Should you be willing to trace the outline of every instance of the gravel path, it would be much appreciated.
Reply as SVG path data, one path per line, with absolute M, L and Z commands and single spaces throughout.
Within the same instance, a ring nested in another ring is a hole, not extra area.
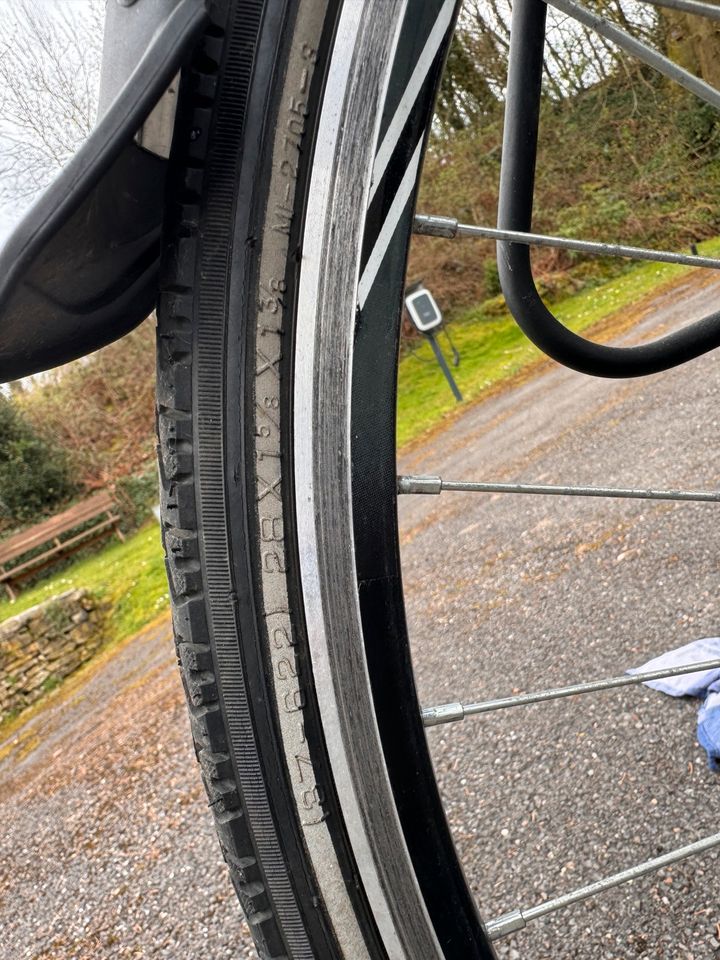
M 485 698 L 612 675 L 700 636 L 720 633 L 717 505 L 446 493 L 439 497 L 404 497 L 401 504 L 404 576 L 419 687 L 423 704 Z M 696 703 L 677 702 L 641 687 L 501 712 L 429 731 L 433 756 L 460 854 L 486 917 L 520 906 L 529 906 L 716 831 L 720 820 L 720 777 L 709 772 L 695 738 Z M 716 352 L 675 371 L 640 381 L 600 381 L 557 368 L 473 410 L 401 463 L 402 472 L 436 473 L 448 478 L 716 489 L 720 462 L 717 444 L 720 390 L 720 355 Z M 539 960 L 657 957 L 687 960 L 720 956 L 720 876 L 715 855 L 710 854 L 535 923 L 498 947 L 500 957 Z M 686 289 L 660 299 L 652 317 L 633 336 L 653 334 L 716 308 L 720 285 L 715 281 L 689 295 Z
M 72 685 L 0 748 L 0 960 L 69 960 L 135 958 L 218 960 L 253 956 L 220 856 L 192 755 L 185 710 L 166 624 L 147 631 L 98 665 L 88 680 Z M 419 685 L 424 703 L 489 696 L 615 673 L 693 638 L 720 632 L 716 506 L 449 494 L 403 499 L 401 507 L 405 579 Z M 438 776 L 466 870 L 487 916 L 533 903 L 719 829 L 720 779 L 709 773 L 694 736 L 696 707 L 640 688 L 526 708 L 429 731 Z M 637 382 L 596 381 L 555 368 L 475 408 L 406 458 L 401 469 L 460 478 L 716 487 L 720 355 L 714 354 L 668 374 Z M 719 957 L 720 879 L 713 854 L 531 926 L 499 947 L 500 957 L 516 960 L 621 960 L 640 956 L 682 960 Z M 635 335 L 656 332 L 714 307 L 720 283 L 659 298 L 656 311 Z
M 143 633 L 94 670 L 89 682 L 78 684 L 25 725 L 9 744 L 0 744 L 0 953 L 1 960 L 87 960 L 164 958 L 168 960 L 221 960 L 255 956 L 221 857 L 190 742 L 186 707 L 173 655 L 169 623 Z

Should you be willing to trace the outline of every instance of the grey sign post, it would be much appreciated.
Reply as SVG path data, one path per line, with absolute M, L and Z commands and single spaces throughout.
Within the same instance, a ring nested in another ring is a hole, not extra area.
M 436 333 L 442 325 L 442 314 L 434 298 L 428 289 L 421 285 L 415 287 L 406 295 L 405 302 L 406 308 L 416 329 L 428 339 L 441 369 L 447 380 L 455 398 L 458 402 L 462 401 L 462 396 L 449 368 L 436 337 Z

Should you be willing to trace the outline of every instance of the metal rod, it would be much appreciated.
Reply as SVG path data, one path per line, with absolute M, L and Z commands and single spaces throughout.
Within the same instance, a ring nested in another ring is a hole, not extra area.
M 668 58 L 631 35 L 573 0 L 545 0 L 548 4 L 577 20 L 629 53 L 694 94 L 700 99 L 720 111 L 720 91 L 676 64 Z
M 446 491 L 486 493 L 500 493 L 563 496 L 600 497 L 647 500 L 704 502 L 720 502 L 720 492 L 684 490 L 659 490 L 653 489 L 555 485 L 525 484 L 461 481 L 449 481 L 436 476 L 399 476 L 397 489 L 399 494 L 439 494 Z
M 663 7 L 705 17 L 714 20 L 720 20 L 720 7 L 697 0 L 644 0 L 652 5 Z
M 720 658 L 707 661 L 640 673 L 592 681 L 486 701 L 466 704 L 458 703 L 448 703 L 422 709 L 422 718 L 424 726 L 431 726 L 464 720 L 468 716 L 478 715 L 509 708 L 564 698 L 576 695 L 608 690 L 665 678 L 720 669 Z
M 456 402 L 462 402 L 463 398 L 445 359 L 441 348 L 434 334 L 431 332 L 425 336 L 429 341 L 438 363 L 450 387 Z
M 604 879 L 577 889 L 557 898 L 546 901 L 528 909 L 516 909 L 487 923 L 486 928 L 489 937 L 493 941 L 522 929 L 531 921 L 548 914 L 654 872 L 664 867 L 703 853 L 720 845 L 720 832 L 703 839 L 642 863 Z
M 569 238 L 466 224 L 462 224 L 453 218 L 419 214 L 414 217 L 414 233 L 421 235 L 429 235 L 452 239 L 465 236 L 515 242 L 527 245 L 551 247 L 582 252 L 594 255 L 617 257 L 648 261 L 673 263 L 703 268 L 720 269 L 720 259 L 690 254 L 662 251 L 619 244 L 585 241 Z

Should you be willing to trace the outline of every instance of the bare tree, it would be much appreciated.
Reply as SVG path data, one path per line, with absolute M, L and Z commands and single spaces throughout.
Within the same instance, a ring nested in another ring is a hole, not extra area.
M 472 127 L 494 111 L 503 101 L 510 38 L 511 0 L 465 0 L 443 79 L 438 103 L 437 128 L 443 134 Z M 573 97 L 617 74 L 628 76 L 636 71 L 637 66 L 615 47 L 574 20 L 550 8 L 548 15 L 548 24 L 545 43 L 544 90 L 547 97 L 558 103 Z M 635 0 L 599 0 L 595 5 L 602 13 L 638 38 L 657 42 L 658 15 L 656 10 Z
M 14 212 L 23 207 L 43 189 L 89 135 L 95 117 L 100 68 L 103 10 L 102 0 L 75 0 L 71 3 L 54 0 L 0 0 L 0 16 L 3 20 L 3 33 L 0 42 L 0 206 Z

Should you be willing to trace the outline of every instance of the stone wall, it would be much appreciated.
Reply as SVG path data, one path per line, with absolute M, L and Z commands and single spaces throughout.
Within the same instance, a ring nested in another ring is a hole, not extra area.
M 103 610 L 86 590 L 72 590 L 52 598 L 5 621 L 0 624 L 0 723 L 34 702 L 92 657 L 105 638 Z

